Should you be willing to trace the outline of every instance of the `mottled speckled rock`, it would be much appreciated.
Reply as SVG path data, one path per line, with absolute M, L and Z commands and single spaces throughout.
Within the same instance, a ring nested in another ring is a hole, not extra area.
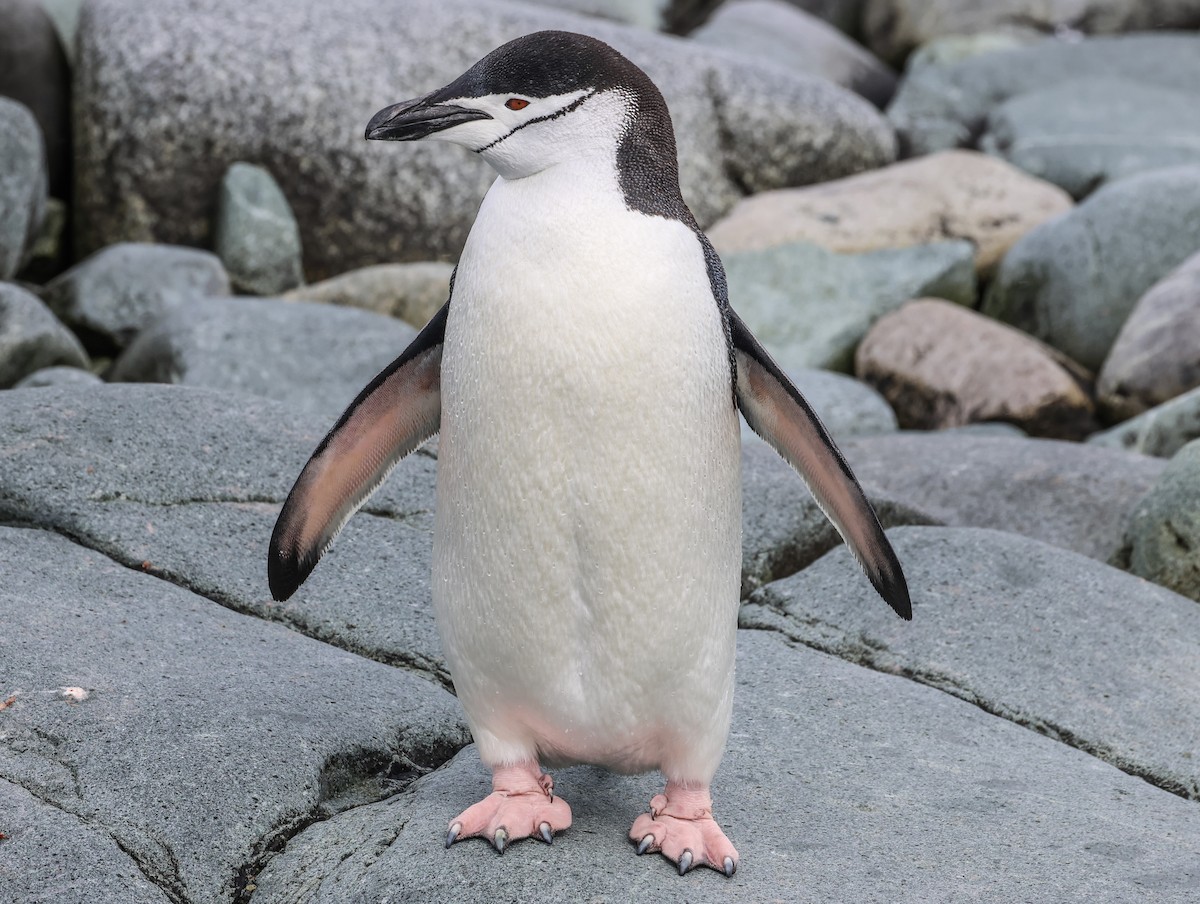
M 723 255 L 731 304 L 785 369 L 812 367 L 844 371 L 852 369 L 854 349 L 874 320 L 916 296 L 937 296 L 970 306 L 975 298 L 974 248 L 964 240 L 858 254 L 835 254 L 817 246 L 801 242 L 764 250 Z
M 1122 448 L 1152 456 L 1170 457 L 1187 443 L 1200 437 L 1200 387 L 1153 408 L 1117 426 L 1088 438 L 1088 444 Z
M 1127 418 L 1173 398 L 1200 384 L 1200 257 L 1199 253 L 1191 257 L 1142 296 L 1125 322 L 1098 375 L 1097 392 L 1101 404 L 1116 418 Z
M 1157 170 L 1125 178 L 1096 192 L 1066 216 L 1040 226 L 1023 237 L 1004 258 L 980 310 L 1049 343 L 1092 371 L 1100 367 L 1139 297 L 1200 248 L 1200 165 Z
M 895 410 L 902 428 L 936 429 L 980 421 L 1009 421 L 1031 435 L 1078 440 L 1095 430 L 1094 406 L 1081 383 L 1088 377 L 1058 352 L 1018 331 L 957 305 L 935 299 L 921 299 L 909 303 L 877 320 L 856 350 L 855 369 L 857 376 L 879 390 Z
M 711 239 L 720 253 L 760 249 L 804 240 L 841 253 L 913 246 L 948 239 L 967 239 L 976 245 L 976 264 L 982 278 L 989 276 L 1008 249 L 1023 235 L 1040 224 L 1071 209 L 1071 199 L 1057 187 L 1029 177 L 1010 165 L 973 151 L 949 151 L 891 165 L 878 170 L 814 186 L 764 192 L 743 199 L 708 231 Z
M 42 368 L 60 364 L 81 368 L 88 367 L 88 358 L 78 340 L 35 295 L 13 284 L 0 283 L 0 388 L 10 387 L 28 375 Z
M 689 36 L 692 40 L 796 71 L 819 75 L 855 92 L 881 107 L 886 105 L 896 89 L 896 75 L 892 70 L 835 27 L 783 0 L 737 0 L 722 4 L 707 22 Z
M 908 156 L 972 144 L 985 129 L 988 114 L 1005 100 L 1071 79 L 1122 78 L 1165 89 L 1196 93 L 1200 84 L 1200 35 L 1185 33 L 1164 33 L 1100 37 L 1077 41 L 1042 40 L 1028 47 L 974 57 L 953 65 L 919 68 L 904 79 L 888 112 Z
M 276 295 L 292 289 L 303 283 L 299 227 L 283 193 L 268 170 L 251 164 L 235 163 L 227 171 L 220 187 L 214 231 L 214 250 L 228 271 L 233 288 L 240 293 L 259 295 Z
M 1016 96 L 995 107 L 988 115 L 986 131 L 979 139 L 979 149 L 1003 158 L 1031 174 L 1059 186 L 1076 198 L 1084 197 L 1100 186 L 1137 172 L 1200 162 L 1200 91 L 1181 92 L 1119 78 L 1089 78 L 1072 80 Z
M 896 151 L 891 127 L 869 102 L 824 80 L 708 51 L 694 43 L 536 6 L 463 0 L 342 0 L 335 9 L 322 0 L 211 0 L 200 7 L 188 0 L 97 0 L 86 5 L 81 25 L 77 88 L 79 242 L 84 252 L 118 240 L 153 240 L 209 247 L 213 198 L 225 170 L 236 160 L 255 160 L 275 174 L 301 226 L 306 272 L 314 281 L 369 264 L 456 257 L 494 172 L 466 149 L 435 144 L 365 142 L 364 125 L 380 107 L 443 86 L 496 46 L 541 27 L 583 31 L 609 41 L 647 70 L 665 92 L 679 137 L 683 191 L 702 223 L 710 223 L 745 192 L 835 178 L 888 163 Z
M 31 112 L 22 104 L 0 97 L 0 280 L 10 279 L 20 269 L 29 247 L 36 237 L 44 215 L 47 198 L 47 176 L 43 142 L 37 122 Z
M 382 264 L 348 272 L 321 282 L 301 287 L 284 294 L 283 298 L 327 303 L 358 308 L 399 318 L 420 329 L 445 304 L 449 296 L 449 283 L 454 267 L 448 263 L 432 262 L 418 262 L 407 264 Z
M 189 248 L 128 243 L 105 248 L 49 283 L 42 292 L 43 301 L 97 353 L 110 354 L 123 348 L 144 328 L 165 312 L 213 296 L 229 295 L 230 288 L 228 276 L 216 255 Z
M 1132 513 L 1125 532 L 1125 543 L 1117 561 L 1133 573 L 1200 602 L 1200 442 L 1194 440 L 1177 451 L 1168 463 L 1159 481 Z

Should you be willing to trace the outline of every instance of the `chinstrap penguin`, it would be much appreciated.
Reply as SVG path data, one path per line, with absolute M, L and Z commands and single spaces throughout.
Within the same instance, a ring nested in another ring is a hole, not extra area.
M 551 837 L 571 824 L 571 811 L 542 767 L 585 762 L 621 772 L 662 771 L 667 784 L 629 831 L 638 853 L 660 851 L 683 871 L 700 864 L 733 875 L 739 855 L 712 817 L 710 783 L 722 756 L 730 724 L 741 560 L 739 413 L 799 471 L 883 598 L 906 620 L 912 613 L 901 567 L 856 479 L 813 411 L 728 304 L 722 264 L 681 197 L 671 119 L 659 91 L 639 68 L 598 39 L 561 32 L 540 32 L 500 46 L 444 89 L 382 109 L 366 128 L 367 139 L 451 141 L 477 153 L 500 173 L 483 201 L 451 282 L 450 299 L 402 355 L 363 390 L 315 451 L 281 511 L 269 552 L 269 584 L 276 600 L 287 599 L 309 574 L 343 525 L 402 458 L 440 430 L 432 593 L 444 653 L 483 762 L 493 770 L 493 793 L 450 821 L 446 843 L 482 834 L 500 851 L 517 838 Z

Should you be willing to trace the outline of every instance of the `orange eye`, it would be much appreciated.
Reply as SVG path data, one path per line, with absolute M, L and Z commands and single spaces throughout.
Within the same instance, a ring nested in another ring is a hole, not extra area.
M 518 111 L 523 109 L 529 105 L 529 101 L 519 98 L 512 98 L 505 102 L 506 107 L 511 110 Z

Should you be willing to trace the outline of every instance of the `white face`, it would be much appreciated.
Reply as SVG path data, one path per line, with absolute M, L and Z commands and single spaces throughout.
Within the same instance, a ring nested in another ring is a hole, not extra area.
M 432 133 L 427 138 L 455 143 L 478 153 L 506 179 L 515 179 L 534 174 L 563 161 L 603 154 L 611 158 L 630 118 L 628 95 L 616 91 L 596 92 L 594 88 L 541 98 L 510 94 L 446 99 L 444 105 L 483 111 L 491 117 L 467 122 Z

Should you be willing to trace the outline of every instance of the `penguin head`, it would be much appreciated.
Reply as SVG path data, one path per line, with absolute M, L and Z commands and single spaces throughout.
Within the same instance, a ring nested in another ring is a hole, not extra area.
M 505 178 L 522 178 L 567 160 L 607 154 L 612 157 L 631 146 L 630 135 L 645 124 L 669 157 L 669 167 L 675 169 L 675 146 L 668 112 L 659 91 L 640 69 L 604 42 L 582 35 L 554 30 L 526 35 L 497 48 L 448 85 L 423 96 L 386 107 L 373 116 L 366 130 L 366 139 L 411 141 L 429 138 L 459 144 L 479 154 Z

